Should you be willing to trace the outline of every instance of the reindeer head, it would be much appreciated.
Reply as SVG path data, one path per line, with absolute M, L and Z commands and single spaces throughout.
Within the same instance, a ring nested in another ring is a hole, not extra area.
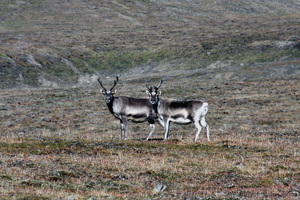
M 151 85 L 150 87 L 146 84 L 147 89 L 146 92 L 148 94 L 151 104 L 156 104 L 158 102 L 159 96 L 161 93 L 161 91 L 158 91 L 158 90 L 162 84 L 163 82 L 163 80 L 161 80 L 159 86 L 157 87 L 154 86 L 153 89 Z
M 113 87 L 109 90 L 108 90 L 105 88 L 100 80 L 100 77 L 97 79 L 100 84 L 100 86 L 104 89 L 100 89 L 100 91 L 105 97 L 106 104 L 107 103 L 109 103 L 113 100 L 114 96 L 112 95 L 116 93 L 116 89 L 115 91 L 112 91 L 113 89 L 116 85 L 118 81 L 118 76 L 116 76 L 116 81 L 115 79 Z

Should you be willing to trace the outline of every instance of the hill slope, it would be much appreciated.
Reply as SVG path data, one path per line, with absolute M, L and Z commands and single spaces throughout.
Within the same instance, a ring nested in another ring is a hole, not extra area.
M 133 75 L 147 72 L 148 76 L 157 71 L 183 70 L 204 68 L 218 62 L 247 67 L 258 62 L 268 62 L 282 60 L 299 60 L 299 38 L 300 2 L 288 0 L 280 1 L 251 1 L 237 0 L 228 2 L 223 0 L 215 1 L 204 0 L 200 1 L 129 0 L 103 1 L 82 1 L 62 2 L 58 0 L 41 0 L 11 1 L 5 0 L 0 2 L 0 84 L 2 88 L 21 86 L 40 86 L 53 87 L 93 82 L 97 76 L 108 76 L 123 73 Z

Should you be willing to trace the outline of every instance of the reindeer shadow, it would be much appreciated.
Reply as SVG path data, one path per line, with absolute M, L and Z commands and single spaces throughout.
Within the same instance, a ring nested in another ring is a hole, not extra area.
M 161 138 L 156 138 L 148 139 L 148 141 L 145 139 L 147 138 L 139 138 L 135 139 L 132 139 L 136 141 L 145 142 L 158 141 L 162 141 L 165 139 Z
M 163 141 L 165 139 L 161 138 L 151 138 L 153 139 L 148 139 L 149 142 L 154 141 Z M 144 141 L 147 141 L 145 139 L 147 138 L 145 138 Z

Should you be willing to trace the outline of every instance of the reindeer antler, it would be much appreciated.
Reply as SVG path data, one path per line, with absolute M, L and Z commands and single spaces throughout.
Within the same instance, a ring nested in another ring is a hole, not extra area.
M 112 91 L 114 87 L 115 87 L 118 82 L 118 76 L 116 76 L 116 80 L 114 81 L 114 85 L 113 86 L 110 90 Z
M 157 91 L 161 86 L 163 82 L 163 80 L 161 80 L 159 86 L 157 87 L 154 86 L 155 90 Z
M 148 87 L 149 92 L 152 92 L 152 86 L 149 87 L 147 84 L 146 79 L 145 82 L 147 89 Z
M 105 88 L 100 80 L 100 77 L 97 79 L 100 84 L 100 85 L 106 92 L 106 88 Z

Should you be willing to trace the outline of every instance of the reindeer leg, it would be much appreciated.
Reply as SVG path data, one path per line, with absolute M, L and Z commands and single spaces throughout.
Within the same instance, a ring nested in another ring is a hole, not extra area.
M 127 130 L 127 119 L 125 118 L 124 122 L 124 126 L 123 139 L 126 140 L 127 138 L 126 134 Z
M 123 134 L 124 126 L 122 122 L 121 123 L 121 139 L 123 139 Z
M 202 128 L 201 127 L 198 120 L 194 122 L 195 127 L 197 128 L 197 132 L 195 137 L 194 142 L 196 142 L 198 137 L 200 133 Z
M 167 130 L 165 135 L 167 138 L 165 139 L 169 139 L 170 123 L 170 121 L 168 119 L 167 125 L 167 129 L 165 130 Z
M 160 125 L 164 128 L 165 127 L 164 120 L 160 118 L 158 118 L 158 121 L 159 125 Z
M 209 130 L 209 126 L 206 122 L 204 117 L 203 117 L 200 122 L 202 123 L 200 124 L 204 127 L 206 127 L 207 136 L 207 140 L 210 141 Z
M 120 121 L 121 135 L 121 139 L 123 139 L 123 131 L 124 127 L 123 122 L 121 119 L 119 119 Z
M 126 140 L 127 139 L 126 136 L 127 125 L 127 121 L 126 116 L 121 116 L 121 139 Z
M 169 135 L 170 123 L 169 119 L 166 117 L 164 117 L 164 125 L 165 135 L 164 139 L 169 139 Z
M 147 138 L 146 139 L 147 142 L 148 140 L 154 131 L 155 130 L 155 126 L 154 121 L 152 122 L 153 121 L 149 122 L 150 124 L 151 130 Z

